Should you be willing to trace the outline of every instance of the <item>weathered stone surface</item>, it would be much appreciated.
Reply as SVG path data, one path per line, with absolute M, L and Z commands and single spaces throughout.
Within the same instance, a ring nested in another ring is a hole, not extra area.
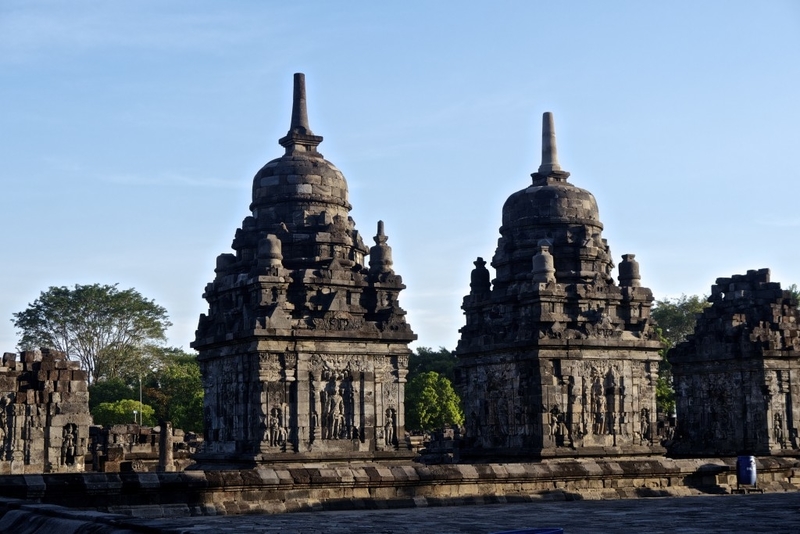
M 144 472 L 160 470 L 169 472 L 182 470 L 195 462 L 190 458 L 202 445 L 202 438 L 191 432 L 186 433 L 179 429 L 172 429 L 172 424 L 167 421 L 165 425 L 152 428 L 133 424 L 125 425 L 93 426 L 89 428 L 92 457 L 92 470 L 100 472 Z M 165 436 L 165 426 L 169 435 Z
M 84 374 L 80 371 L 78 362 L 68 361 L 65 354 L 51 350 L 22 351 L 17 362 L 17 354 L 4 353 L 0 367 L 0 474 L 83 472 L 89 437 L 90 416 Z
M 288 480 L 259 476 L 263 469 L 172 473 L 70 474 L 0 477 L 0 497 L 34 499 L 43 502 L 143 517 L 203 514 L 283 513 L 288 511 L 381 508 L 510 502 L 529 502 L 534 500 L 611 499 L 700 494 L 725 494 L 736 489 L 735 459 L 682 459 L 626 457 L 615 462 L 601 458 L 547 459 L 535 464 L 415 465 L 402 467 L 373 463 L 361 465 L 351 464 L 334 469 L 290 469 L 297 478 Z M 793 458 L 757 457 L 758 487 L 768 492 L 797 491 L 798 461 Z
M 351 216 L 346 183 L 343 174 L 316 150 L 323 138 L 311 133 L 306 112 L 304 77 L 296 74 L 291 130 L 279 142 L 287 150 L 283 156 L 266 164 L 254 177 L 251 213 L 236 232 L 232 247 L 236 253 L 218 256 L 215 279 L 204 292 L 210 311 L 201 316 L 193 348 L 198 350 L 205 391 L 205 453 L 197 458 L 202 462 L 260 462 L 289 459 L 370 458 L 381 452 L 397 454 L 404 432 L 404 387 L 410 342 L 416 339 L 397 300 L 404 283 L 393 270 L 391 252 L 381 221 L 372 249 L 366 248 Z
M 649 313 L 653 297 L 650 290 L 641 286 L 639 268 L 633 254 L 624 255 L 617 286 L 610 275 L 614 266 L 593 195 L 567 182 L 569 173 L 562 170 L 557 158 L 552 115 L 543 116 L 543 163 L 533 177 L 532 185 L 511 195 L 505 203 L 498 247 L 491 264 L 497 272 L 493 282 L 482 258 L 478 258 L 471 276 L 470 292 L 462 303 L 466 318 L 457 350 L 459 361 L 456 380 L 465 404 L 466 432 L 461 459 L 504 456 L 523 457 L 642 454 L 662 451 L 654 439 L 656 416 L 655 390 L 660 344 L 653 334 Z
M 671 350 L 667 356 L 672 366 L 676 395 L 677 427 L 674 440 L 669 446 L 670 453 L 676 455 L 711 456 L 737 454 L 780 455 L 797 455 L 800 450 L 798 439 L 798 421 L 800 414 L 800 312 L 790 292 L 782 290 L 779 283 L 771 282 L 769 269 L 750 270 L 744 275 L 717 279 L 708 300 L 712 303 L 698 318 L 694 334 Z

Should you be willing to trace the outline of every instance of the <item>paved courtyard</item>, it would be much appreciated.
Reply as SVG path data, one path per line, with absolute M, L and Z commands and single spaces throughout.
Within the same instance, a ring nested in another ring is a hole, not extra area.
M 196 517 L 156 520 L 132 520 L 124 522 L 131 527 L 149 527 L 153 531 L 167 533 L 328 533 L 332 534 L 359 533 L 399 534 L 404 533 L 486 533 L 536 527 L 562 527 L 566 534 L 589 533 L 724 533 L 743 532 L 800 533 L 800 492 L 763 494 L 639 499 L 602 501 L 577 501 L 381 510 L 296 513 L 279 515 Z

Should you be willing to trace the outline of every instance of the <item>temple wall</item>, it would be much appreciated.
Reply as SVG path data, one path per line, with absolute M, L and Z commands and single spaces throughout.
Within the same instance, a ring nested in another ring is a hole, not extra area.
M 295 351 L 276 352 L 261 351 L 200 360 L 206 394 L 205 407 L 206 447 L 204 452 L 211 455 L 228 454 L 248 454 L 265 461 L 283 453 L 338 456 L 397 449 L 405 432 L 402 407 L 408 356 L 405 350 L 394 351 L 385 344 L 364 342 L 347 346 L 337 343 L 299 345 Z M 259 350 L 273 343 L 262 341 Z M 378 354 L 367 352 L 371 350 L 384 350 Z M 342 353 L 343 348 L 351 348 L 350 352 Z
M 89 438 L 89 426 L 92 421 L 89 413 L 86 374 L 80 367 L 78 362 L 69 361 L 63 353 L 46 350 L 21 352 L 18 361 L 15 353 L 4 353 L 0 368 L 0 474 L 21 473 L 54 473 L 83 471 Z
M 716 280 L 709 300 L 713 304 L 700 315 L 693 335 L 670 351 L 668 358 L 671 363 L 676 394 L 677 426 L 674 439 L 668 444 L 670 454 L 684 456 L 713 456 L 729 454 L 800 455 L 798 436 L 800 410 L 800 312 L 790 294 L 780 289 L 780 284 L 770 282 L 768 269 Z

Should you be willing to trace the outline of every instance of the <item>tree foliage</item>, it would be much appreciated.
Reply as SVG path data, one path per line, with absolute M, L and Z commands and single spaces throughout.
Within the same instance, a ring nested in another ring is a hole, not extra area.
M 800 289 L 797 284 L 791 284 L 786 288 L 790 293 L 795 300 L 796 301 L 800 303 Z
M 408 381 L 419 375 L 426 372 L 432 371 L 447 378 L 452 382 L 454 381 L 454 371 L 457 360 L 454 352 L 447 350 L 444 346 L 435 351 L 429 347 L 420 346 L 409 357 L 409 366 Z
M 656 401 L 658 411 L 668 415 L 675 413 L 676 404 L 674 388 L 671 382 L 671 376 L 662 376 L 660 372 L 656 385 Z
M 683 295 L 674 299 L 656 300 L 651 311 L 651 315 L 658 324 L 663 338 L 668 344 L 667 350 L 684 340 L 687 336 L 693 333 L 697 316 L 711 304 L 703 297 L 695 295 L 690 296 Z
M 89 387 L 90 397 L 90 409 L 94 415 L 98 406 L 103 403 L 112 403 L 127 399 L 139 401 L 140 387 L 143 402 L 153 410 L 153 419 L 171 421 L 175 427 L 188 431 L 201 432 L 203 424 L 203 390 L 199 366 L 195 356 L 178 348 L 159 347 L 151 349 L 148 369 L 143 374 L 129 373 L 124 377 L 98 381 Z
M 94 411 L 92 412 L 94 423 L 103 426 L 108 425 L 137 423 L 139 418 L 138 414 L 141 414 L 141 421 L 144 426 L 154 426 L 155 422 L 154 413 L 154 409 L 149 405 L 140 403 L 138 400 L 128 399 L 125 399 L 113 402 L 104 402 L 95 407 Z
M 90 412 L 94 413 L 95 408 L 102 403 L 112 403 L 120 400 L 127 399 L 134 400 L 138 399 L 138 392 L 128 383 L 119 377 L 114 379 L 97 381 L 88 388 L 89 392 L 89 406 Z
M 175 428 L 180 428 L 187 431 L 202 432 L 203 428 L 203 389 L 199 365 L 195 356 L 178 349 L 170 348 L 164 350 L 161 357 L 161 366 L 147 378 L 144 391 L 144 396 L 148 403 L 154 407 L 156 417 L 160 420 L 167 420 L 172 422 Z
M 44 347 L 65 352 L 70 358 L 78 360 L 87 372 L 90 385 L 100 379 L 115 379 L 133 371 L 143 372 L 146 367 L 148 347 L 165 339 L 165 331 L 171 324 L 164 308 L 145 298 L 134 289 L 119 290 L 116 285 L 76 285 L 72 288 L 66 287 L 51 287 L 40 295 L 26 310 L 13 314 L 13 321 L 21 337 L 18 347 L 22 350 Z
M 442 428 L 448 425 L 462 425 L 464 421 L 464 415 L 460 403 L 460 399 L 453 388 L 451 381 L 447 378 L 434 371 L 428 371 L 414 377 L 405 386 L 405 397 L 406 429 L 428 431 Z
M 675 399 L 672 381 L 671 367 L 666 357 L 668 351 L 694 332 L 697 316 L 711 304 L 703 297 L 695 295 L 689 296 L 681 295 L 681 297 L 673 299 L 656 300 L 650 314 L 658 324 L 656 331 L 664 345 L 661 354 L 661 360 L 656 387 L 656 398 L 658 410 L 663 413 L 672 414 L 675 410 Z

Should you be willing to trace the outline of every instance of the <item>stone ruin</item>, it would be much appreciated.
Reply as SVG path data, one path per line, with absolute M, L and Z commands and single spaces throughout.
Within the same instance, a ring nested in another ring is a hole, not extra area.
M 0 475 L 17 474 L 82 472 L 88 469 L 101 472 L 148 471 L 179 471 L 194 463 L 190 456 L 196 448 L 202 446 L 202 440 L 166 424 L 169 429 L 169 439 L 157 428 L 141 427 L 137 425 L 115 425 L 104 427 L 93 425 L 90 412 L 87 375 L 78 362 L 68 360 L 65 354 L 54 350 L 43 349 L 16 353 L 4 353 L 0 368 Z
M 295 74 L 291 125 L 288 134 L 279 141 L 286 154 L 266 164 L 254 177 L 251 211 L 232 241 L 235 253 L 218 256 L 214 281 L 207 285 L 204 295 L 209 304 L 208 314 L 201 315 L 193 347 L 198 351 L 205 392 L 205 452 L 197 457 L 201 464 L 236 461 L 247 462 L 398 456 L 404 433 L 404 389 L 410 342 L 417 338 L 405 320 L 405 312 L 397 302 L 404 285 L 392 267 L 392 257 L 382 221 L 378 223 L 374 246 L 366 248 L 351 216 L 347 184 L 343 174 L 316 150 L 323 138 L 312 133 L 308 123 L 304 74 Z
M 681 456 L 712 456 L 746 454 L 759 455 L 797 455 L 800 450 L 798 439 L 798 420 L 800 413 L 800 312 L 790 292 L 782 290 L 779 283 L 770 282 L 770 270 L 749 270 L 746 274 L 717 279 L 708 300 L 711 304 L 698 318 L 694 334 L 668 352 L 668 359 L 671 364 L 676 395 L 677 427 L 674 439 L 668 446 L 670 454 Z
M 173 428 L 170 422 L 162 422 L 158 427 L 148 427 L 135 424 L 124 424 L 90 427 L 90 433 L 92 472 L 151 472 L 162 471 L 167 472 L 182 471 L 195 462 L 191 457 L 202 445 L 202 439 L 193 433 Z
M 0 367 L 0 474 L 83 472 L 89 437 L 89 427 L 92 421 L 89 411 L 86 373 L 79 368 L 79 363 L 68 360 L 65 354 L 53 350 L 42 349 L 21 352 L 17 361 L 17 353 L 4 353 Z
M 640 284 L 639 266 L 632 254 L 622 255 L 617 286 L 610 275 L 614 266 L 593 195 L 567 182 L 568 175 L 558 163 L 552 114 L 544 113 L 542 162 L 531 185 L 511 195 L 505 203 L 498 247 L 491 263 L 497 274 L 492 283 L 484 259 L 478 258 L 471 276 L 470 292 L 462 302 L 466 320 L 457 349 L 459 361 L 456 378 L 464 404 L 467 431 L 460 458 L 503 457 L 607 456 L 664 452 L 654 439 L 656 416 L 656 383 L 661 345 L 653 330 L 649 315 L 653 297 L 651 291 Z

